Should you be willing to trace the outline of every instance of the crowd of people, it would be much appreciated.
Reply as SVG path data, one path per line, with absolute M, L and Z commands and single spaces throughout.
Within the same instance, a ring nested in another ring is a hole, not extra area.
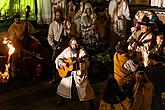
M 103 96 L 100 102 L 100 110 L 112 110 L 116 109 L 114 105 L 118 103 L 122 104 L 122 101 L 128 96 L 128 106 L 122 108 L 130 110 L 160 110 L 161 100 L 162 84 L 164 80 L 164 76 L 162 72 L 164 68 L 163 64 L 164 62 L 164 25 L 159 19 L 157 15 L 154 10 L 149 10 L 147 13 L 140 10 L 136 13 L 135 18 L 134 24 L 131 29 L 132 35 L 128 36 L 127 20 L 131 20 L 130 15 L 128 3 L 124 0 L 112 0 L 109 4 L 109 9 L 104 11 L 105 16 L 103 18 L 99 18 L 96 13 L 93 9 L 91 3 L 84 3 L 84 9 L 83 6 L 83 1 L 81 1 L 81 7 L 74 16 L 72 12 L 71 15 L 68 23 L 67 19 L 63 21 L 68 24 L 64 24 L 63 31 L 70 28 L 75 24 L 77 31 L 75 35 L 70 35 L 72 30 L 61 33 L 71 38 L 74 37 L 80 38 L 81 43 L 86 47 L 88 45 L 98 45 L 104 42 L 100 42 L 102 41 L 108 40 L 109 45 L 110 49 L 115 47 L 114 60 L 114 74 L 109 78 L 104 91 Z M 90 96 L 93 100 L 94 95 L 87 79 L 87 74 L 83 74 L 82 65 L 82 60 L 76 60 L 77 64 L 73 64 L 72 70 L 68 76 L 64 76 L 61 81 L 59 85 L 56 93 L 65 98 L 71 98 L 71 90 L 72 86 L 77 88 L 78 95 L 80 101 L 83 101 L 81 95 L 86 93 L 86 97 Z M 65 69 L 70 67 L 70 63 L 74 63 L 65 61 L 69 58 L 76 59 L 80 58 L 81 50 L 85 47 L 78 48 L 77 41 L 72 39 L 69 43 L 69 47 L 61 51 L 57 57 L 55 61 L 57 70 Z M 103 29 L 109 30 L 111 35 L 107 36 L 107 34 L 102 35 L 100 31 L 106 32 L 97 27 L 102 25 L 96 23 L 107 23 L 107 21 L 102 22 L 97 20 L 108 19 L 110 24 L 108 29 L 104 24 Z M 154 76 L 158 68 L 155 68 L 152 73 L 147 69 L 153 67 L 157 65 L 161 68 L 160 75 L 162 75 L 159 82 L 156 81 L 158 76 Z M 85 87 L 87 89 L 83 92 L 78 92 Z M 84 68 L 88 69 L 88 64 L 84 64 Z M 75 7 L 71 0 L 70 2 L 70 6 Z M 74 7 L 71 11 L 76 12 Z M 101 37 L 104 37 L 104 40 L 101 40 Z M 54 34 L 55 37 L 58 34 Z M 87 69 L 85 73 L 89 71 Z M 146 94 L 147 91 L 150 94 Z M 88 85 L 90 88 L 89 90 Z M 70 13 L 67 14 L 70 15 Z M 53 38 L 56 39 L 56 37 Z
M 90 108 L 94 110 L 94 105 L 93 101 L 95 97 L 92 87 L 88 78 L 90 61 L 89 61 L 88 46 L 98 46 L 103 43 L 108 42 L 108 48 L 114 48 L 115 51 L 113 60 L 114 64 L 113 75 L 111 72 L 108 79 L 101 98 L 99 110 L 116 110 L 115 105 L 119 104 L 123 105 L 122 102 L 127 96 L 129 106 L 122 108 L 125 110 L 161 110 L 161 94 L 164 90 L 165 74 L 164 75 L 165 67 L 165 44 L 164 40 L 165 36 L 163 32 L 165 31 L 164 26 L 157 15 L 154 10 L 148 10 L 147 13 L 141 10 L 136 13 L 133 25 L 131 29 L 127 28 L 127 21 L 131 20 L 129 6 L 126 0 L 111 0 L 108 9 L 103 11 L 100 17 L 95 11 L 91 3 L 87 2 L 81 1 L 78 8 L 74 3 L 73 0 L 70 0 L 65 7 L 59 5 L 53 8 L 53 15 L 51 24 L 49 26 L 47 40 L 52 49 L 52 60 L 54 73 L 51 82 L 59 84 L 57 88 L 57 94 L 61 97 L 58 104 L 65 104 L 69 98 L 72 98 L 76 93 L 80 101 L 89 101 Z M 26 34 L 30 35 L 34 31 L 33 27 L 28 20 L 23 24 L 20 20 L 20 15 L 18 14 L 13 16 L 14 22 L 8 30 L 9 38 L 13 43 L 16 49 L 15 53 L 12 56 L 11 76 L 15 78 L 17 66 L 17 61 L 20 56 L 20 51 L 23 46 L 23 40 Z M 32 37 L 29 37 L 35 41 L 34 46 L 29 48 L 39 48 L 40 43 Z M 128 30 L 132 31 L 132 35 L 128 35 Z M 77 91 L 73 93 L 73 88 Z

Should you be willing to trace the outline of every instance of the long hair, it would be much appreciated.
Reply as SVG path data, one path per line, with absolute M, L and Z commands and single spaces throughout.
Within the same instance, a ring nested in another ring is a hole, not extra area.
M 77 45 L 78 44 L 80 43 L 78 38 L 73 36 L 72 36 L 69 42 L 69 46 L 71 44 L 73 40 L 77 41 Z

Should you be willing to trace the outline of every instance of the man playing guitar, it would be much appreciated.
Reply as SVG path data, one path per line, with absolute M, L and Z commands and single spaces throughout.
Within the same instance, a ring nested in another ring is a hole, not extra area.
M 79 100 L 82 101 L 90 101 L 90 103 L 92 98 L 93 100 L 94 96 L 93 90 L 90 85 L 87 77 L 88 71 L 89 62 L 87 57 L 85 57 L 87 54 L 84 48 L 79 48 L 78 41 L 76 38 L 71 38 L 71 39 L 69 43 L 70 46 L 63 50 L 57 57 L 55 61 L 56 65 L 56 67 L 59 71 L 62 68 L 69 68 L 72 64 L 73 66 L 69 71 L 65 71 L 68 72 L 64 75 L 60 75 L 62 76 L 62 79 L 59 85 L 58 84 L 57 93 L 58 94 L 64 98 L 69 98 L 74 97 L 72 96 L 76 94 L 74 92 L 72 95 L 73 90 L 72 90 L 74 86 L 76 87 L 78 97 L 79 95 Z M 72 61 L 67 61 L 69 62 L 64 61 L 64 59 L 75 59 Z

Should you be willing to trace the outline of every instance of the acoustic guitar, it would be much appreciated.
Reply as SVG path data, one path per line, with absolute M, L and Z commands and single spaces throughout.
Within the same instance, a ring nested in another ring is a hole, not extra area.
M 64 62 L 68 64 L 65 66 L 63 66 L 58 70 L 59 76 L 63 78 L 67 76 L 67 74 L 73 70 L 73 64 L 75 64 L 77 62 L 83 61 L 81 60 L 86 57 L 86 55 L 83 57 L 79 58 L 72 61 L 72 59 L 71 58 L 63 59 Z

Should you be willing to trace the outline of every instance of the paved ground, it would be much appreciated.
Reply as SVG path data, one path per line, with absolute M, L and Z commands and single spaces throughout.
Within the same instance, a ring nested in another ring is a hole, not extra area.
M 56 94 L 56 86 L 54 85 L 49 84 L 47 80 L 38 81 L 37 83 L 33 84 L 30 80 L 22 78 L 20 78 L 13 81 L 9 81 L 8 83 L 4 84 L 1 83 L 0 86 L 0 103 L 1 107 L 0 110 L 90 110 L 89 107 L 89 103 L 85 102 L 80 102 L 75 100 L 61 106 L 57 105 L 58 98 L 59 98 Z M 101 91 L 103 89 L 98 89 L 103 86 L 99 86 L 104 84 L 103 83 L 103 82 L 99 82 L 96 84 L 92 85 L 94 89 L 96 97 L 95 101 L 95 106 L 97 106 L 96 108 L 98 108 L 98 100 L 99 102 Z
M 0 110 L 91 110 L 89 107 L 89 103 L 85 102 L 80 102 L 77 100 L 73 100 L 68 103 L 61 105 L 57 105 L 57 102 L 59 99 L 58 95 L 56 93 L 56 88 L 58 88 L 54 85 L 48 83 L 50 82 L 47 80 L 40 80 L 36 83 L 32 83 L 32 81 L 28 79 L 23 77 L 19 77 L 13 81 L 9 81 L 8 83 L 4 84 L 5 83 L 0 83 L 0 103 L 1 107 Z M 98 110 L 102 91 L 104 87 L 105 83 L 105 81 L 97 81 L 94 83 L 92 83 L 92 87 L 93 87 L 96 98 L 94 100 L 95 108 L 92 110 Z M 121 104 L 117 104 L 119 105 L 115 105 L 116 110 L 123 110 Z M 128 104 L 128 103 L 126 101 L 122 103 L 126 108 Z M 165 109 L 161 109 L 161 110 L 165 110 Z

